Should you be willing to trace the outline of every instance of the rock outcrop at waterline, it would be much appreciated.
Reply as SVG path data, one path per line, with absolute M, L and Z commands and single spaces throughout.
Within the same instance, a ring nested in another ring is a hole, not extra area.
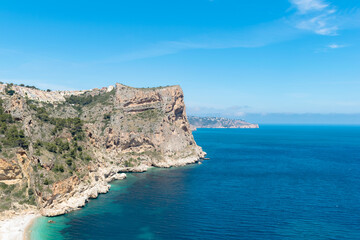
M 0 161 L 0 197 L 5 200 L 0 203 L 0 211 L 33 208 L 34 204 L 44 216 L 53 216 L 65 213 L 82 207 L 89 198 L 96 198 L 98 194 L 107 192 L 110 186 L 108 182 L 126 177 L 122 172 L 144 172 L 151 166 L 162 167 L 180 166 L 196 162 L 206 155 L 195 142 L 186 115 L 182 89 L 178 86 L 138 89 L 119 84 L 105 88 L 82 91 L 44 91 L 32 88 L 7 84 L 0 84 L 1 107 L 0 112 L 0 140 L 1 144 Z

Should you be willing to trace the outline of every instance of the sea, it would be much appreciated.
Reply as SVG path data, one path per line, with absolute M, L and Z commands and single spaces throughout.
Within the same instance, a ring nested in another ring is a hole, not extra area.
M 234 239 L 309 239 L 360 239 L 360 126 L 261 125 L 259 129 L 199 129 L 193 132 L 196 141 L 207 153 L 210 160 L 205 160 L 200 164 L 195 164 L 177 168 L 163 169 L 154 168 L 144 173 L 127 174 L 127 179 L 112 182 L 110 192 L 90 201 L 83 209 L 61 216 L 49 218 L 41 217 L 34 222 L 29 233 L 32 240 L 77 240 L 122 239 L 126 240 L 139 239 L 155 240 L 199 239 L 229 240 Z M 50 219 L 55 223 L 47 223 Z

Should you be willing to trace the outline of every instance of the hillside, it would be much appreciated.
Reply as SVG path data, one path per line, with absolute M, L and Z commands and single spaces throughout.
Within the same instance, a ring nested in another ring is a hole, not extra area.
M 246 122 L 242 120 L 231 119 L 218 117 L 203 117 L 189 116 L 188 119 L 192 129 L 201 128 L 259 128 L 258 124 L 253 124 Z
M 196 162 L 206 155 L 194 141 L 186 115 L 182 89 L 178 86 L 139 89 L 117 84 L 113 86 L 85 91 L 43 91 L 30 87 L 7 84 L 0 84 L 0 195 L 0 210 L 3 216 L 16 212 L 29 210 L 38 211 L 45 216 L 53 216 L 75 210 L 84 205 L 89 198 L 95 198 L 100 193 L 109 191 L 109 181 L 126 177 L 120 172 L 145 171 L 151 166 L 160 167 L 180 166 Z

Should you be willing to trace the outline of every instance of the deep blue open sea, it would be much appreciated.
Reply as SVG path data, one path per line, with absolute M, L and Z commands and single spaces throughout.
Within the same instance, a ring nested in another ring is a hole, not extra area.
M 360 239 L 360 126 L 264 126 L 259 129 L 198 129 L 194 134 L 196 141 L 208 154 L 211 159 L 199 164 L 178 168 L 164 169 L 153 169 L 145 173 L 129 174 L 126 180 L 112 182 L 110 192 L 90 201 L 82 210 L 61 216 L 52 218 L 56 223 L 46 223 L 50 218 L 40 217 L 31 228 L 31 239 L 69 239 L 73 240 L 92 239 L 154 239 L 163 240 L 186 239 L 310 239 Z

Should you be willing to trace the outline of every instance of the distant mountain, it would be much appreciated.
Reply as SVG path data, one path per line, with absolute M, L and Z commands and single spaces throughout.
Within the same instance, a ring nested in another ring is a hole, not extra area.
M 204 117 L 188 116 L 188 120 L 190 124 L 192 130 L 196 130 L 196 128 L 259 128 L 258 124 L 252 124 L 247 122 L 243 120 L 231 119 L 219 117 Z

